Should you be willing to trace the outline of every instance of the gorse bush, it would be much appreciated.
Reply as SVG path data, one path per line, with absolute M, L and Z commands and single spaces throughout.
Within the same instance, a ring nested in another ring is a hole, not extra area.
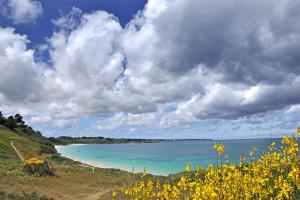
M 175 183 L 154 181 L 150 179 L 143 179 L 134 183 L 133 184 L 118 191 L 113 191 L 112 196 L 116 199 L 141 199 L 146 200 L 151 199 L 172 200 L 181 199 L 196 200 L 207 199 L 211 200 L 250 199 L 300 199 L 300 162 L 298 145 L 296 137 L 283 137 L 281 143 L 281 148 L 276 148 L 275 141 L 270 145 L 267 152 L 263 153 L 261 157 L 255 161 L 245 162 L 245 157 L 241 156 L 240 165 L 219 164 L 219 159 L 224 152 L 224 146 L 221 144 L 215 144 L 214 147 L 216 149 L 218 158 L 218 167 L 214 167 L 210 164 L 205 170 L 199 166 L 196 171 L 191 172 L 191 163 L 187 164 L 185 173 Z M 250 157 L 254 157 L 255 149 L 250 150 Z
M 49 161 L 42 160 L 35 157 L 25 161 L 23 167 L 24 171 L 32 175 L 32 174 L 36 174 L 41 176 L 50 175 L 54 175 L 54 169 Z

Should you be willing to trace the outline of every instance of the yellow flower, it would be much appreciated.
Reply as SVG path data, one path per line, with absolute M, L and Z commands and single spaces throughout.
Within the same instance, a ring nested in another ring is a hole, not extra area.
M 253 157 L 255 153 L 257 150 L 255 147 L 251 147 L 253 148 L 251 149 L 249 154 L 251 158 L 252 157 Z
M 117 192 L 115 191 L 112 192 L 112 197 L 116 197 L 117 196 Z
M 145 177 L 147 175 L 145 166 L 141 175 L 141 178 Z
M 186 170 L 186 172 L 190 172 L 191 170 L 191 163 L 187 163 L 185 168 Z
M 220 155 L 224 153 L 224 146 L 223 145 L 219 143 L 215 143 L 214 146 L 214 147 L 218 153 Z
M 215 167 L 210 163 L 205 170 L 198 166 L 196 173 L 189 173 L 175 179 L 171 179 L 170 183 L 168 178 L 162 179 L 166 181 L 160 183 L 157 178 L 155 185 L 150 178 L 146 181 L 142 179 L 138 180 L 129 187 L 123 188 L 120 192 L 127 197 L 123 199 L 149 200 L 153 199 L 162 200 L 191 199 L 189 200 L 216 199 L 297 199 L 300 192 L 300 158 L 297 140 L 295 137 L 283 137 L 281 146 L 277 151 L 273 142 L 270 146 L 271 150 L 262 154 L 262 156 L 255 161 L 247 163 L 243 154 L 240 158 L 240 165 L 224 165 L 219 167 Z M 220 156 L 224 151 L 223 145 L 218 143 L 213 146 L 217 151 Z M 187 173 L 191 171 L 191 163 L 187 163 L 186 168 Z M 252 149 L 250 156 L 254 156 L 256 149 Z
M 34 157 L 25 161 L 25 164 L 29 165 L 33 164 L 37 164 L 37 165 L 45 163 L 44 162 L 44 161 L 38 158 Z

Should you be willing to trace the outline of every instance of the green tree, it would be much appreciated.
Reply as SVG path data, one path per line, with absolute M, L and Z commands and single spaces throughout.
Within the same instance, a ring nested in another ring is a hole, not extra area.
M 3 124 L 5 123 L 5 119 L 1 111 L 0 112 L 0 124 L 4 125 Z
M 25 122 L 23 122 L 23 117 L 19 114 L 15 114 L 14 118 L 17 124 L 21 124 Z
M 17 126 L 17 124 L 14 118 L 12 117 L 14 116 L 9 116 L 5 122 L 4 125 L 8 128 L 12 130 L 14 130 Z

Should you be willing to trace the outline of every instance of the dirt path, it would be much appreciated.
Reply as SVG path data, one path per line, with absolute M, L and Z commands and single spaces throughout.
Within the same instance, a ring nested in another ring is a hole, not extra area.
M 14 145 L 13 141 L 12 139 L 11 143 L 10 143 L 14 150 L 22 161 L 24 161 L 24 157 L 22 155 Z
M 92 166 L 84 163 L 80 164 L 81 167 L 83 167 L 89 168 L 93 171 L 91 172 L 95 172 L 95 167 Z
M 101 191 L 87 196 L 86 199 L 87 200 L 109 200 L 105 197 L 102 196 L 108 193 L 110 194 L 111 194 L 110 192 L 112 191 L 110 190 L 103 190 L 105 191 Z

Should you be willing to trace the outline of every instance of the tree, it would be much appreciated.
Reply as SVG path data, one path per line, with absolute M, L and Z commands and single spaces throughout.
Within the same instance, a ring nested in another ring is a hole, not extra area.
M 19 114 L 15 114 L 14 118 L 17 124 L 22 124 L 23 120 L 23 117 Z
M 27 126 L 23 120 L 19 125 L 21 128 L 27 128 Z
M 12 130 L 14 130 L 17 126 L 17 124 L 14 118 L 12 117 L 14 116 L 9 116 L 7 120 L 6 119 L 4 125 L 8 128 Z
M 0 112 L 0 124 L 4 125 L 3 124 L 5 123 L 5 119 L 1 111 Z
M 41 136 L 42 136 L 42 133 L 40 131 L 36 131 L 36 135 Z

